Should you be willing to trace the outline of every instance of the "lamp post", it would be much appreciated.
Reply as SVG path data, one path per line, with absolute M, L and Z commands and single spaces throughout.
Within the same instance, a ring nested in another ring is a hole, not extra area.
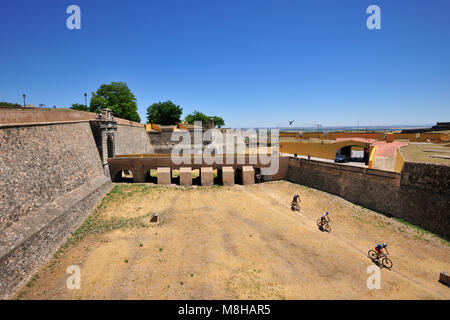
M 25 104 L 26 94 L 21 95 L 23 96 L 23 102 L 24 100 L 23 105 L 25 108 Z
M 87 93 L 84 93 L 85 101 L 85 106 L 87 109 Z

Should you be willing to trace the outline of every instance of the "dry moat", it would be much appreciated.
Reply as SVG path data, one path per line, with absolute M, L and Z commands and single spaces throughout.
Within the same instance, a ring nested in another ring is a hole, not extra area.
M 15 297 L 21 299 L 450 299 L 450 290 L 438 282 L 438 274 L 447 268 L 450 257 L 449 243 L 422 230 L 353 204 L 341 198 L 310 188 L 284 181 L 279 181 L 248 186 L 216 187 L 194 187 L 190 188 L 154 186 L 147 184 L 116 184 L 88 219 L 74 233 L 47 264 Z M 393 269 L 381 269 L 381 290 L 367 290 L 367 267 L 373 264 L 367 256 L 367 251 L 380 242 L 388 242 Z M 65 271 L 72 264 L 81 268 L 81 289 L 69 290 L 65 284 L 69 275 Z M 316 220 L 325 210 L 331 213 L 331 233 L 321 232 L 316 225 Z M 290 211 L 290 201 L 297 192 L 301 198 L 301 212 Z M 153 212 L 159 213 L 158 223 L 149 223 Z

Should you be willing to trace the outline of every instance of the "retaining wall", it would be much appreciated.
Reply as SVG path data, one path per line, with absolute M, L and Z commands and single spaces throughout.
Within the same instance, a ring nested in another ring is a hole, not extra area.
M 289 160 L 288 171 L 286 175 L 286 180 L 309 186 L 341 197 L 351 202 L 382 213 L 402 219 L 446 238 L 450 240 L 450 190 L 449 186 L 450 176 L 450 167 L 425 164 L 405 163 L 402 173 L 391 172 L 329 163 L 291 157 Z
M 140 154 L 149 154 L 154 153 L 149 137 L 145 129 L 145 125 L 139 125 L 127 124 L 122 121 L 117 121 L 117 130 L 115 151 L 117 155 Z
M 12 109 L 4 109 L 0 110 L 0 125 L 5 124 L 13 125 L 17 124 L 34 123 L 63 122 L 78 121 L 85 120 L 83 121 L 95 120 L 96 116 L 95 113 L 76 110 L 68 109 L 39 108 L 32 109 L 27 108 L 16 108 Z

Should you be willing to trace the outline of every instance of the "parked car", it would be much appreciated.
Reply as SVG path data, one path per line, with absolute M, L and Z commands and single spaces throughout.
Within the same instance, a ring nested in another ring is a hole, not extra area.
M 337 157 L 336 155 L 335 162 L 338 163 L 345 163 L 350 162 L 350 157 L 347 155 L 338 155 Z

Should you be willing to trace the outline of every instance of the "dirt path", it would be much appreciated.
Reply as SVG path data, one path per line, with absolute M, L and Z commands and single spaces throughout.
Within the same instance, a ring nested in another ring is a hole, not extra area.
M 286 212 L 285 205 L 289 199 L 289 197 L 286 198 L 286 194 L 280 194 L 278 193 L 276 197 L 274 195 L 276 191 L 272 189 L 273 190 L 263 190 L 264 196 L 274 199 L 277 203 L 278 208 L 268 205 L 268 208 L 273 211 L 280 212 Z M 433 288 L 429 288 L 427 284 L 421 281 L 420 282 L 420 277 L 417 281 L 415 275 L 410 275 L 404 274 L 400 272 L 396 269 L 392 269 L 387 271 L 389 271 L 394 273 L 398 275 L 398 276 L 414 283 L 419 287 L 428 290 L 430 293 L 441 296 L 441 298 L 445 299 L 448 297 L 440 292 L 433 290 Z M 366 248 L 360 248 L 354 245 L 346 239 L 337 234 L 334 232 L 330 233 L 330 237 L 347 245 L 349 249 L 354 251 L 356 255 L 355 258 L 361 259 L 362 258 L 366 260 Z M 313 226 L 319 215 L 315 215 L 313 219 L 310 218 L 304 214 L 305 210 L 299 214 L 309 220 L 309 226 Z M 265 202 L 263 195 L 255 196 L 248 192 L 244 189 L 242 190 L 259 201 L 263 203 Z M 282 203 L 277 199 L 282 199 L 286 200 Z M 330 242 L 334 241 L 332 238 Z
M 282 181 L 257 185 L 213 188 L 169 188 L 138 185 L 120 185 L 114 189 L 76 234 L 77 240 L 69 239 L 70 245 L 62 249 L 17 296 L 22 299 L 450 299 L 450 289 L 437 282 L 439 272 L 449 270 L 450 250 L 447 243 L 379 214 L 352 204 L 338 197 L 296 184 Z M 367 257 L 367 251 L 379 242 L 387 242 L 394 265 L 393 270 L 381 269 L 381 290 L 367 290 L 367 267 L 373 264 Z M 78 265 L 81 270 L 81 290 L 69 290 L 66 286 L 67 275 L 66 270 L 69 265 Z M 317 218 L 325 211 L 331 212 L 332 233 L 320 232 L 316 225 Z M 293 194 L 301 194 L 301 213 L 289 210 Z M 152 212 L 158 212 L 160 219 L 156 225 L 149 222 Z

